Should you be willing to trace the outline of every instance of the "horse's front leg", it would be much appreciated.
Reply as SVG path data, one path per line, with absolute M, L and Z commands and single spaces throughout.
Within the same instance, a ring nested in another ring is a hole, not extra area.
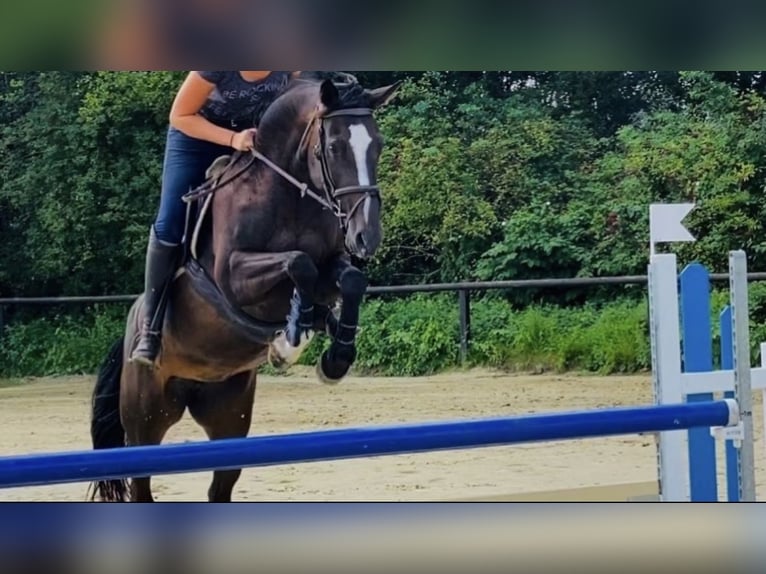
M 341 256 L 332 262 L 328 279 L 332 281 L 340 292 L 341 300 L 340 314 L 337 320 L 330 314 L 327 319 L 327 330 L 332 340 L 330 347 L 323 353 L 317 366 L 317 373 L 321 381 L 328 384 L 336 384 L 345 377 L 356 358 L 356 337 L 359 320 L 360 307 L 367 288 L 367 279 L 362 271 L 352 265 L 345 257 Z
M 306 342 L 314 325 L 314 296 L 318 275 L 317 267 L 306 253 L 299 251 L 276 253 L 258 253 L 238 251 L 230 255 L 229 264 L 231 290 L 238 304 L 243 307 L 261 305 L 273 289 L 279 286 L 287 277 L 294 283 L 294 288 L 289 311 L 287 315 L 286 340 L 291 347 L 297 348 Z

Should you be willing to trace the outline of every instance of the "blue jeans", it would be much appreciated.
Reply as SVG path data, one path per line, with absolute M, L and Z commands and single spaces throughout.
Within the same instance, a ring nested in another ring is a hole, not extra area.
M 179 244 L 182 239 L 185 225 L 186 205 L 182 199 L 183 195 L 204 182 L 206 170 L 218 156 L 234 153 L 231 148 L 190 137 L 172 127 L 168 128 L 163 168 L 161 197 L 159 209 L 154 224 L 155 232 L 158 239 L 169 244 Z

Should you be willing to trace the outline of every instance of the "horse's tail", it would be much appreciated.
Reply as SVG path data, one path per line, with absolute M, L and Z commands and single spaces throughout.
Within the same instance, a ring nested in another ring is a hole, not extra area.
M 125 447 L 125 432 L 120 419 L 119 406 L 120 382 L 123 363 L 123 353 L 124 335 L 114 342 L 107 356 L 100 367 L 97 380 L 92 397 L 91 426 L 91 436 L 94 449 L 103 449 Z M 102 501 L 113 502 L 127 501 L 128 487 L 127 479 L 100 481 L 92 485 L 92 500 L 98 496 Z

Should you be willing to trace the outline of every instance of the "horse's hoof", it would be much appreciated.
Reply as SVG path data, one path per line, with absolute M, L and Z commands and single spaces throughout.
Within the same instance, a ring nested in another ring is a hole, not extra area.
M 341 382 L 342 378 L 337 379 L 328 377 L 323 370 L 322 365 L 322 361 L 320 358 L 316 365 L 316 373 L 318 378 L 323 384 L 330 385 L 335 385 Z
M 282 370 L 289 366 L 288 362 L 285 359 L 275 348 L 273 344 L 268 347 L 267 357 L 267 361 L 269 365 L 273 368 L 278 370 Z
M 317 363 L 316 368 L 317 375 L 321 382 L 325 384 L 334 385 L 342 381 L 348 373 L 354 360 L 347 361 L 340 358 L 336 355 L 332 361 L 329 356 L 330 350 L 323 353 Z
M 285 332 L 280 332 L 269 347 L 268 355 L 270 364 L 276 368 L 283 369 L 295 364 L 314 336 L 313 331 L 303 335 L 297 346 L 291 345 Z

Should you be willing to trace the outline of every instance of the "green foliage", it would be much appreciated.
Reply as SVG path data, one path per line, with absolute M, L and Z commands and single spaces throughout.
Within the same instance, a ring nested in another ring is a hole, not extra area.
M 611 214 L 615 222 L 611 225 L 590 226 L 596 239 L 582 268 L 585 273 L 616 274 L 643 272 L 646 262 L 645 252 L 648 233 L 648 204 L 652 202 L 695 201 L 699 206 L 688 220 L 689 228 L 698 238 L 697 242 L 679 247 L 677 251 L 682 262 L 699 261 L 715 270 L 725 270 L 727 251 L 736 248 L 745 248 L 754 269 L 766 266 L 764 235 L 765 208 L 761 200 L 764 181 L 763 149 L 766 144 L 766 103 L 761 95 L 739 93 L 704 73 L 682 74 L 682 84 L 689 102 L 680 110 L 662 110 L 637 116 L 633 123 L 619 130 L 615 146 L 595 163 L 587 184 L 592 202 L 602 205 L 602 217 Z
M 396 100 L 377 115 L 386 144 L 379 171 L 385 198 L 384 221 L 385 237 L 381 250 L 367 270 L 374 284 L 457 280 L 643 273 L 646 260 L 647 202 L 696 199 L 700 204 L 690 221 L 699 242 L 680 248 L 681 261 L 699 260 L 719 270 L 730 247 L 746 248 L 753 267 L 766 268 L 765 207 L 760 199 L 766 173 L 762 151 L 766 146 L 766 100 L 756 88 L 764 82 L 758 73 L 560 72 L 363 72 L 358 76 L 371 87 L 404 80 Z M 0 183 L 0 293 L 14 295 L 94 294 L 137 291 L 140 287 L 147 229 L 156 210 L 168 110 L 184 72 L 0 72 Z M 514 303 L 528 303 L 530 298 L 513 296 Z
M 651 352 L 649 342 L 648 319 L 648 305 L 618 304 L 604 309 L 596 317 L 582 332 L 570 332 L 564 339 L 557 367 L 562 370 L 572 370 L 595 371 L 603 374 L 636 372 L 651 369 Z
M 646 271 L 649 202 L 695 201 L 698 206 L 686 223 L 698 241 L 677 247 L 680 264 L 698 260 L 716 272 L 726 271 L 726 254 L 730 249 L 745 248 L 752 270 L 766 270 L 766 154 L 766 75 L 761 72 L 359 72 L 358 77 L 371 88 L 403 79 L 398 97 L 377 116 L 386 145 L 378 171 L 384 198 L 384 242 L 365 270 L 374 284 L 641 274 Z M 157 207 L 168 112 L 184 72 L 0 72 L 0 296 L 131 294 L 141 289 L 147 231 Z M 607 372 L 647 368 L 641 289 L 603 288 L 567 292 L 515 290 L 474 302 L 472 363 L 515 369 L 580 369 Z M 457 366 L 457 308 L 447 296 L 399 301 L 370 301 L 364 308 L 358 369 L 372 373 L 422 374 Z M 124 317 L 110 311 L 13 322 L 3 335 L 0 357 L 7 372 L 75 372 L 91 370 Z M 766 336 L 766 290 L 753 285 L 753 342 Z M 319 337 L 301 361 L 311 365 L 327 343 Z
M 483 366 L 508 371 L 538 372 L 551 371 L 574 371 L 607 374 L 645 372 L 651 368 L 647 301 L 624 299 L 604 304 L 588 304 L 576 306 L 531 305 L 519 311 L 499 296 L 486 296 L 472 301 L 471 342 L 467 366 Z M 460 339 L 456 300 L 453 295 L 423 295 L 397 299 L 372 299 L 363 304 L 358 342 L 358 357 L 354 369 L 355 374 L 390 376 L 423 376 L 461 367 L 459 356 Z M 113 307 L 95 307 L 77 315 L 56 315 L 47 318 L 11 323 L 5 330 L 0 347 L 0 377 L 15 377 L 94 373 L 114 340 L 122 334 L 124 327 L 124 309 Z M 751 352 L 754 366 L 760 362 L 759 344 L 766 339 L 766 283 L 752 283 L 750 289 Z M 728 290 L 712 290 L 711 301 L 714 365 L 720 362 L 719 314 L 728 303 Z M 330 342 L 326 336 L 318 335 L 300 358 L 299 364 L 313 366 Z M 270 375 L 285 374 L 264 364 L 259 371 Z
M 388 302 L 372 301 L 365 305 L 361 320 L 362 330 L 359 337 L 357 370 L 361 373 L 387 375 L 406 375 L 410 376 L 431 374 L 456 365 L 458 348 L 456 343 L 459 339 L 456 304 L 449 296 L 438 297 L 422 295 L 412 298 Z
M 120 306 L 107 308 L 93 308 L 76 317 L 71 315 L 57 315 L 9 325 L 2 334 L 2 344 L 0 348 L 0 377 L 61 375 L 70 374 L 90 374 L 95 372 L 112 344 L 122 334 L 125 324 L 125 309 Z
M 582 228 L 581 213 L 565 209 L 559 212 L 549 204 L 529 206 L 520 210 L 510 217 L 505 226 L 503 239 L 485 252 L 476 266 L 476 275 L 483 280 L 500 280 L 544 277 L 546 269 L 554 268 L 556 277 L 575 277 L 588 254 L 588 236 L 578 234 L 578 229 Z
M 358 355 L 354 370 L 361 374 L 414 376 L 432 374 L 456 365 L 458 358 L 458 346 L 459 336 L 457 318 L 457 308 L 453 299 L 448 296 L 420 296 L 390 301 L 375 300 L 367 301 L 363 306 L 360 320 L 361 326 L 357 341 Z M 328 337 L 317 337 L 301 357 L 300 364 L 313 365 L 329 344 Z
M 408 137 L 399 142 L 396 159 L 398 169 L 386 169 L 386 165 L 381 166 L 381 171 L 391 173 L 386 184 L 387 199 L 384 224 L 387 239 L 378 256 L 378 266 L 370 271 L 379 282 L 386 275 L 388 280 L 403 279 L 419 282 L 425 279 L 448 281 L 462 279 L 474 256 L 487 246 L 496 221 L 491 205 L 478 193 L 476 179 L 467 168 L 461 142 L 455 138 L 441 138 L 435 141 L 417 141 Z M 387 158 L 387 166 L 394 160 Z
M 605 374 L 643 371 L 650 367 L 651 360 L 648 339 L 646 305 L 629 302 L 618 302 L 600 308 L 592 306 L 569 308 L 545 306 L 533 306 L 521 312 L 515 312 L 502 300 L 486 300 L 477 306 L 472 320 L 473 336 L 471 364 L 490 366 L 508 370 L 559 371 L 585 371 Z
M 493 367 L 510 371 L 578 370 L 605 373 L 640 371 L 648 367 L 648 336 L 645 323 L 646 306 L 618 303 L 604 307 L 565 308 L 548 306 L 534 306 L 522 311 L 514 311 L 508 303 L 496 296 L 473 301 L 472 336 L 469 365 Z M 359 374 L 389 376 L 420 376 L 460 367 L 457 304 L 452 295 L 422 295 L 403 299 L 367 301 L 363 308 L 358 344 L 358 359 L 353 371 Z M 95 373 L 113 341 L 124 331 L 124 310 L 113 307 L 90 309 L 77 317 L 62 315 L 11 324 L 6 328 L 0 348 L 0 377 L 13 377 Z M 329 343 L 327 336 L 317 336 L 301 357 L 300 365 L 314 365 Z M 260 371 L 274 375 L 279 372 L 265 364 Z
M 16 295 L 39 295 L 55 293 L 98 293 L 135 292 L 140 285 L 147 230 L 159 199 L 160 175 L 167 115 L 178 77 L 170 73 L 85 73 L 49 72 L 13 80 L 3 98 L 14 105 L 15 111 L 0 128 L 0 147 L 8 161 L 0 163 L 0 208 L 7 213 L 0 221 L 0 246 L 4 264 L 0 273 L 0 292 Z

